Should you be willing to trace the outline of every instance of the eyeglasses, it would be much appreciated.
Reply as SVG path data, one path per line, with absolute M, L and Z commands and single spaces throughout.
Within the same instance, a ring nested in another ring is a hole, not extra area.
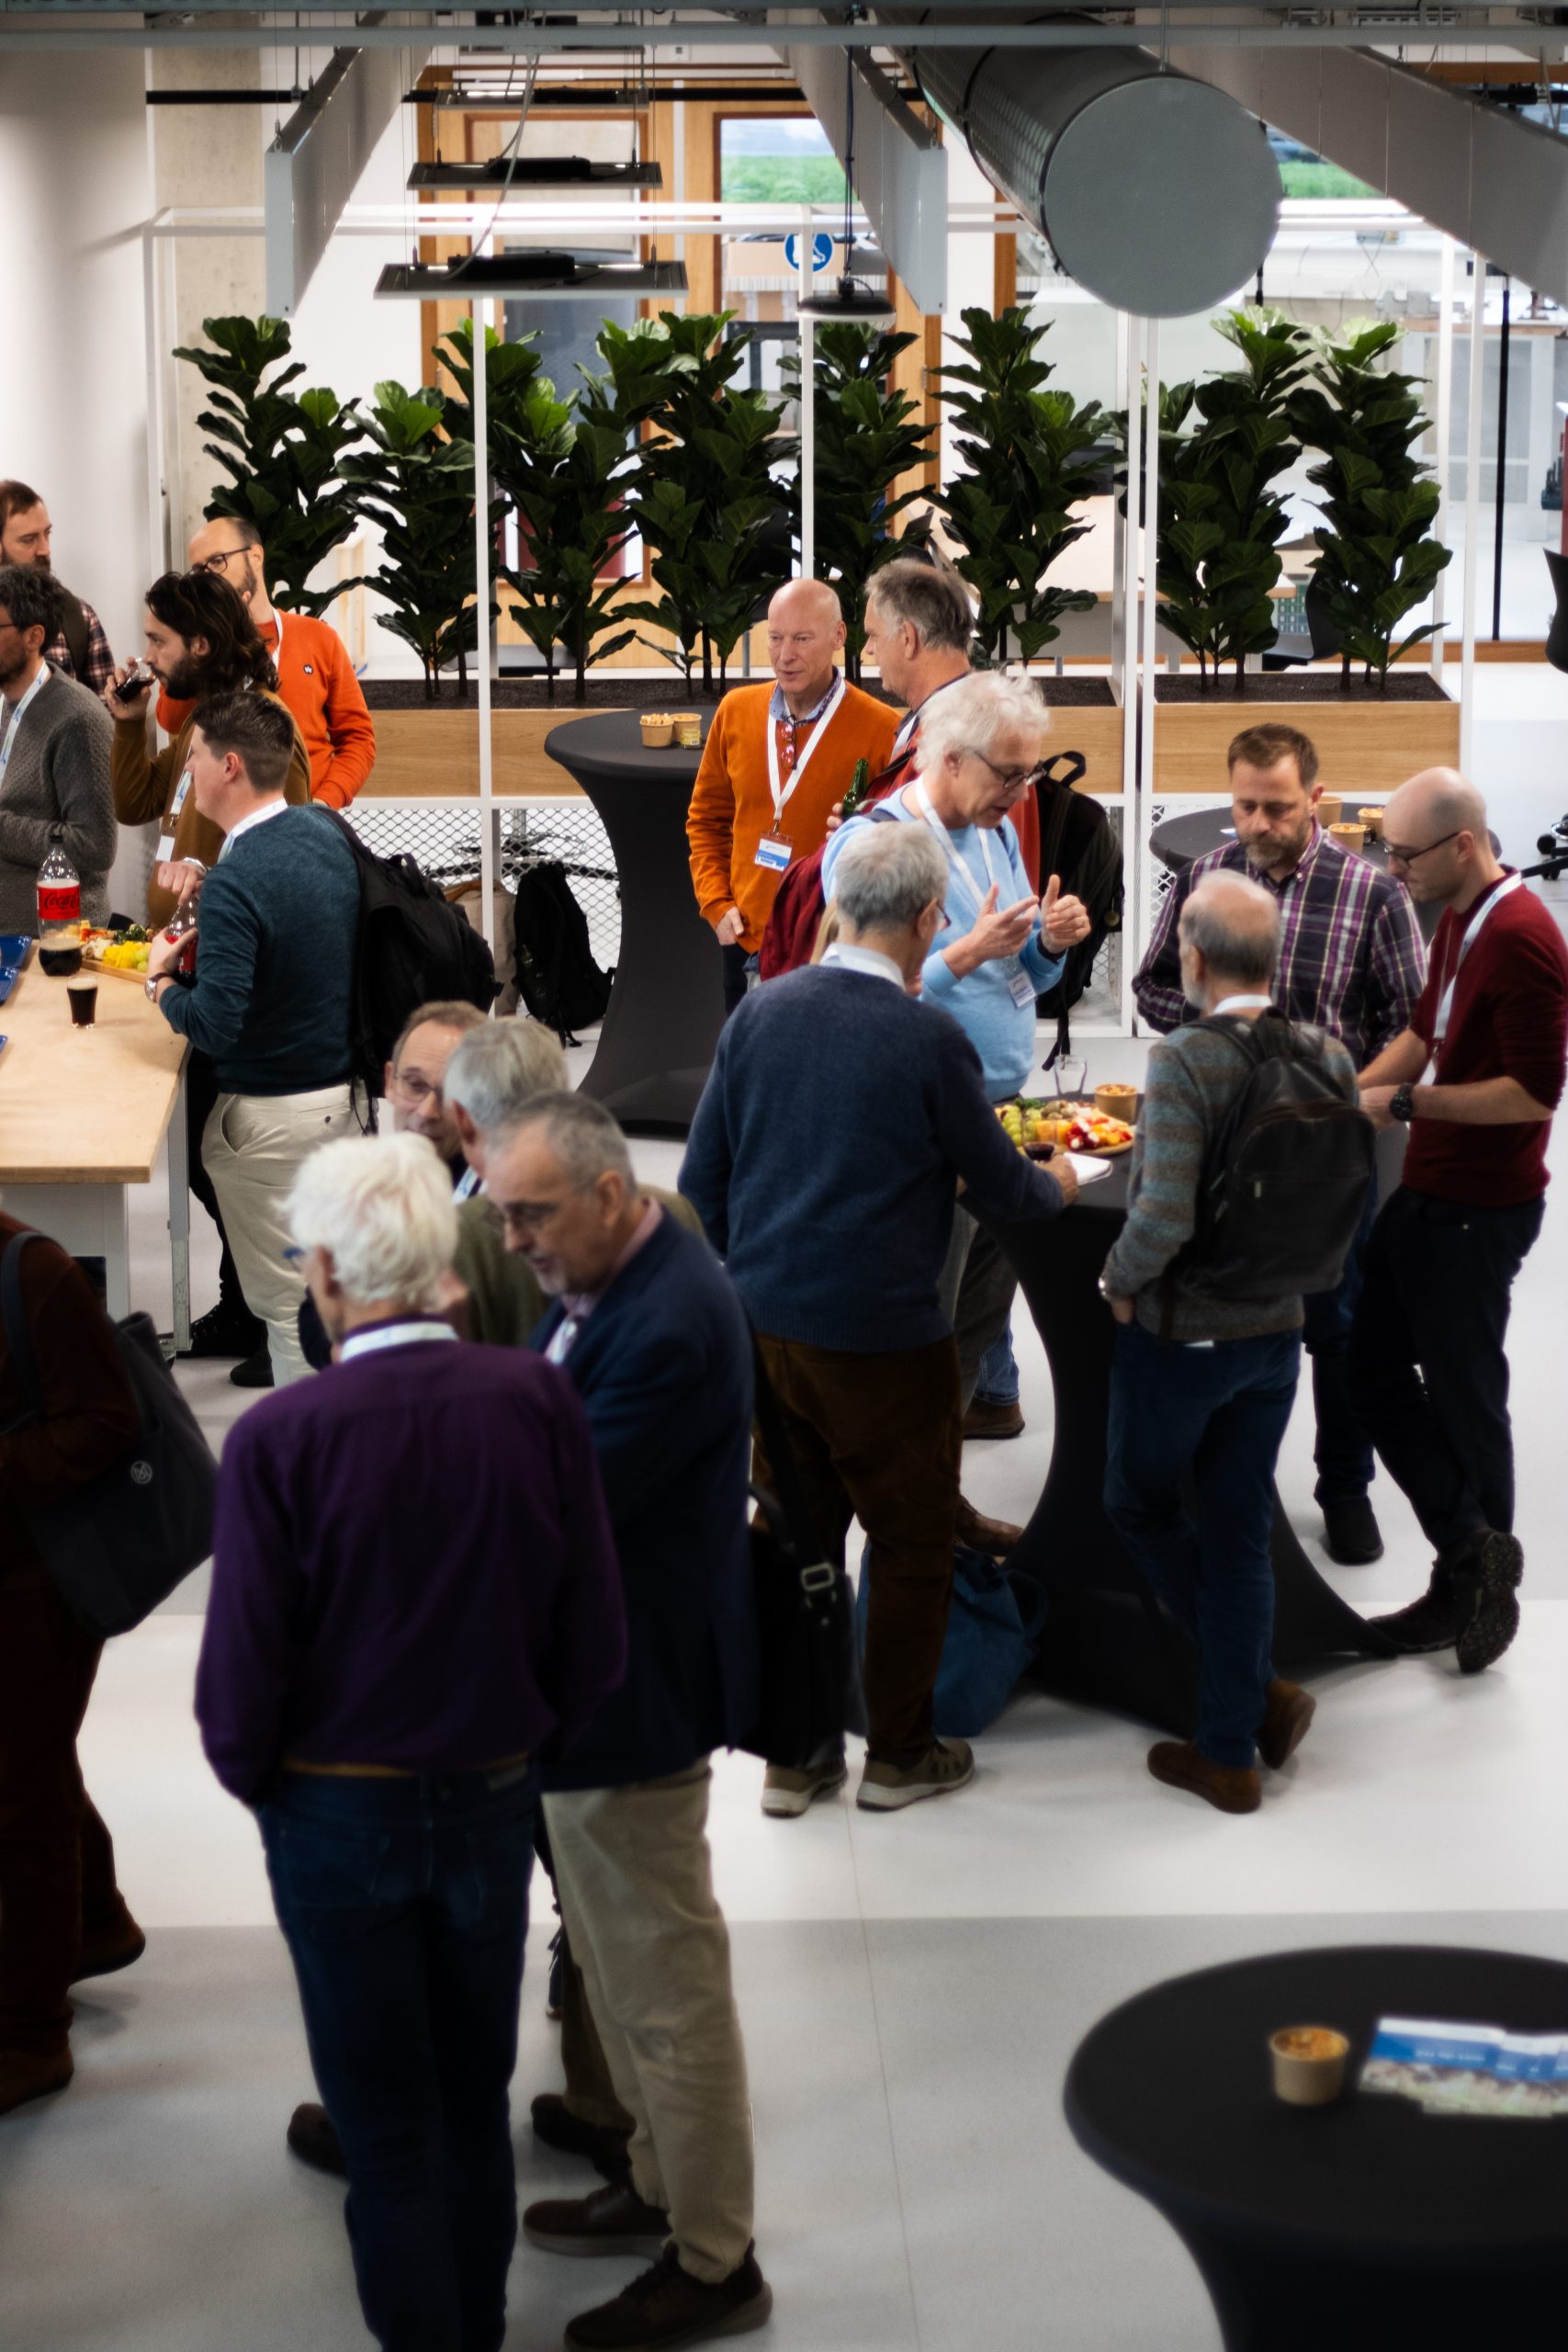
M 229 561 L 246 555 L 251 551 L 242 546 L 233 549 L 217 552 L 201 561 L 195 569 L 222 573 Z
M 395 1069 L 390 1079 L 390 1091 L 413 1106 L 429 1101 L 438 1111 L 444 1102 L 443 1088 L 439 1082 L 433 1082 L 417 1073 L 405 1074 Z
M 509 1231 L 536 1230 L 548 1226 L 560 1215 L 574 1195 L 592 1190 L 597 1181 L 596 1177 L 574 1186 L 560 1199 L 552 1203 L 498 1203 L 503 1227 Z
M 1043 763 L 1037 763 L 1027 769 L 1004 770 L 975 747 L 969 746 L 969 755 L 980 761 L 998 781 L 1005 790 L 1010 793 L 1021 792 L 1036 782 L 1043 773 Z
M 1409 865 L 1437 848 L 1455 839 L 1463 829 L 1456 829 L 1434 842 L 1418 848 L 1409 848 L 1385 842 L 1385 853 L 1388 862 Z

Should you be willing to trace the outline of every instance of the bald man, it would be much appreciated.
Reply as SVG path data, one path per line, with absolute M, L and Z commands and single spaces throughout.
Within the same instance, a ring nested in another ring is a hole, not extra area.
M 1432 769 L 1416 775 L 1388 801 L 1383 823 L 1388 862 L 1416 900 L 1444 908 L 1430 947 L 1428 979 L 1407 1026 L 1364 1070 L 1360 1102 L 1380 1126 L 1404 1122 L 1410 1135 L 1401 1184 L 1382 1207 L 1371 1235 L 1351 1340 L 1351 1374 L 1358 1403 L 1386 1467 L 1410 1501 L 1436 1557 L 1426 1594 L 1380 1623 L 1408 1652 L 1455 1651 L 1461 1672 L 1480 1672 L 1506 1650 L 1517 1630 L 1523 1552 L 1513 1533 L 1514 1476 L 1506 1343 L 1512 1283 L 1540 1229 L 1551 1116 L 1562 1096 L 1568 1041 L 1568 953 L 1554 916 L 1493 852 L 1483 796 L 1456 770 Z
M 1152 1776 L 1231 1814 L 1253 1812 L 1262 1801 L 1257 1757 L 1277 1769 L 1302 1741 L 1314 1709 L 1309 1694 L 1274 1674 L 1270 1655 L 1275 1595 L 1270 1554 L 1274 1469 L 1298 1385 L 1303 1312 L 1301 1295 L 1239 1301 L 1212 1295 L 1181 1257 L 1196 1228 L 1205 1166 L 1253 1067 L 1217 1023 L 1254 1023 L 1271 1009 L 1282 923 L 1274 894 L 1239 873 L 1212 872 L 1191 888 L 1179 915 L 1179 985 L 1203 1016 L 1152 1047 L 1132 1166 L 1128 1216 L 1106 1262 L 1100 1287 L 1117 1323 L 1107 1442 L 1106 1510 L 1128 1554 L 1199 1651 L 1199 1709 L 1193 1739 L 1156 1743 L 1146 1758 Z M 1356 1102 L 1355 1065 L 1345 1046 L 1322 1027 L 1292 1023 L 1293 1051 L 1318 1059 L 1336 1091 Z
M 727 1014 L 744 996 L 780 881 L 795 861 L 823 846 L 829 813 L 846 791 L 860 759 L 876 775 L 887 764 L 897 725 L 895 712 L 847 682 L 836 663 L 847 633 L 836 593 L 823 582 L 796 579 L 779 590 L 768 608 L 768 650 L 775 682 L 736 688 L 722 699 L 707 738 L 687 814 L 690 864 L 698 907 L 723 948 Z

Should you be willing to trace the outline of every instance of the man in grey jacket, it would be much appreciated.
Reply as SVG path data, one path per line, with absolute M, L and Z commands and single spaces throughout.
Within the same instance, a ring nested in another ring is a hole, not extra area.
M 83 916 L 100 922 L 107 912 L 107 877 L 115 854 L 117 833 L 109 772 L 112 724 L 93 693 L 51 668 L 42 652 L 56 628 L 57 600 L 51 579 L 29 566 L 0 566 L 0 932 L 37 934 L 36 875 L 54 837 L 80 876 Z

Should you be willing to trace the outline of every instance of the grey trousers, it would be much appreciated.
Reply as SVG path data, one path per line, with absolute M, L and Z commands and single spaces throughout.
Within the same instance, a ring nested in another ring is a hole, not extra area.
M 982 1359 L 1007 1329 L 1017 1277 L 998 1242 L 959 1203 L 955 1208 L 948 1253 L 939 1282 L 939 1302 L 951 1323 L 959 1351 L 961 1409 L 966 1410 L 974 1396 Z

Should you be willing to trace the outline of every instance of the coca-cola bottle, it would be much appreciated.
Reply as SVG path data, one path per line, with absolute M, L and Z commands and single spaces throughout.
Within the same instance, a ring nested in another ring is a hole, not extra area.
M 40 936 L 76 925 L 81 920 L 81 879 L 62 848 L 60 829 L 51 831 L 49 847 L 37 876 L 38 920 Z

